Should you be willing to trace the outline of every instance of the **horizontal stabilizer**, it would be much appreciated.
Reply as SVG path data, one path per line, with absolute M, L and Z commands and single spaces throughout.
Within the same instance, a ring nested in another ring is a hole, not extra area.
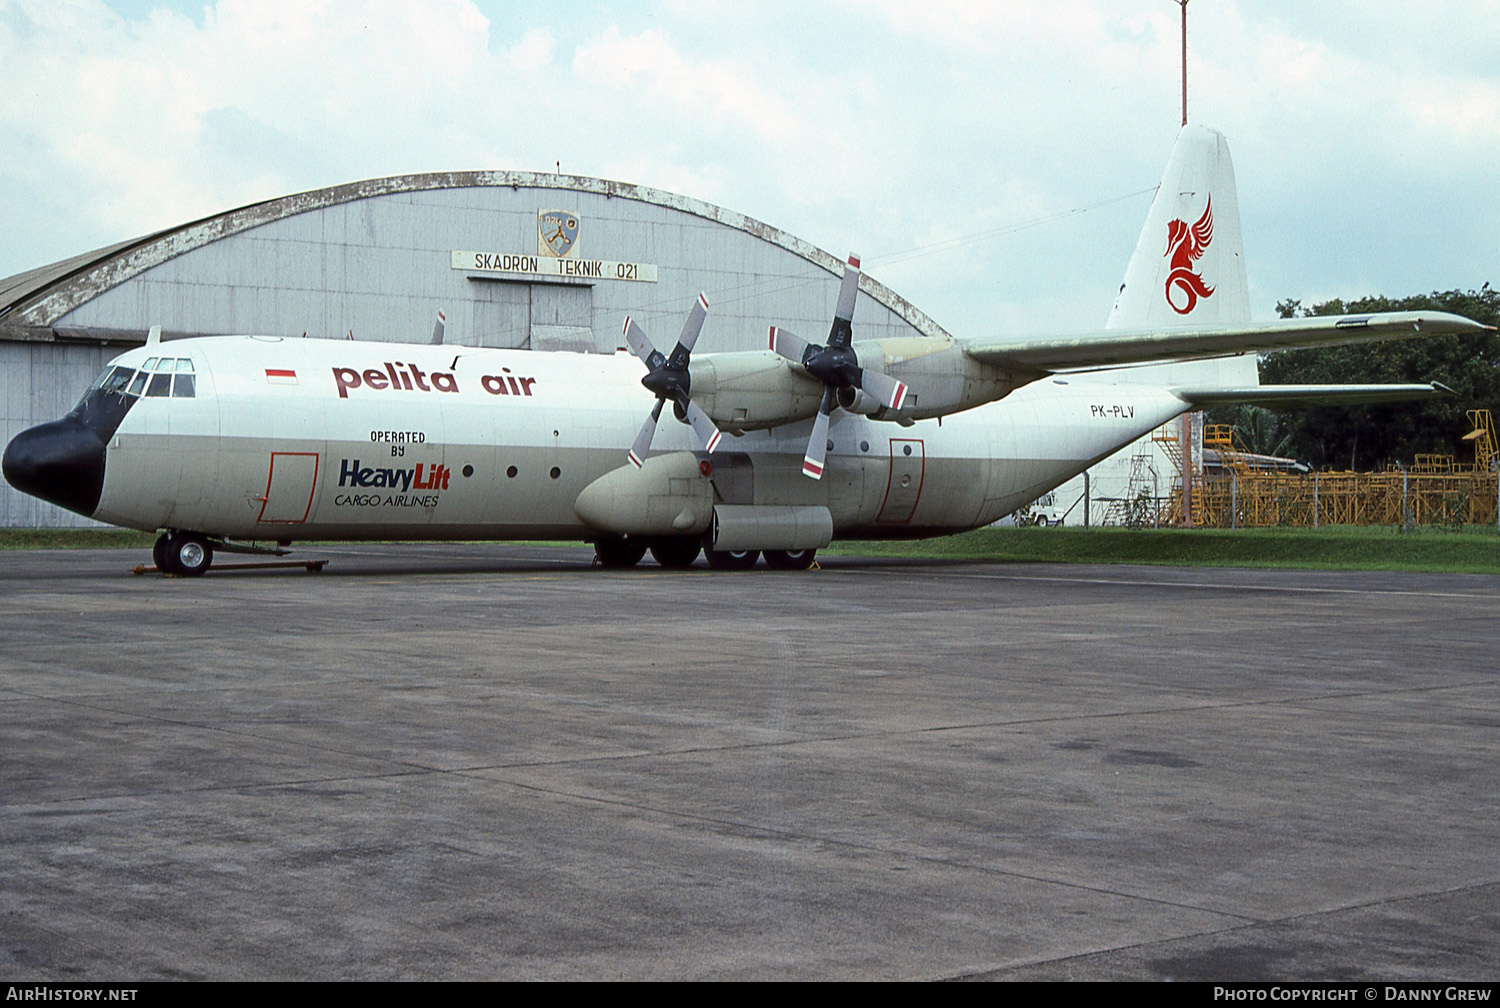
M 1352 316 L 1314 316 L 1224 327 L 1163 328 L 1142 330 L 1106 330 L 1091 334 L 965 342 L 966 354 L 986 364 L 1038 372 L 1105 368 L 1123 365 L 1224 356 L 1239 353 L 1379 341 L 1413 336 L 1485 332 L 1489 327 L 1457 315 L 1441 312 L 1411 311 Z
M 1221 406 L 1247 404 L 1273 409 L 1280 409 L 1402 401 L 1457 395 L 1455 391 L 1437 382 L 1424 384 L 1360 385 L 1266 385 L 1235 389 L 1173 389 L 1173 394 L 1195 408 L 1212 408 Z

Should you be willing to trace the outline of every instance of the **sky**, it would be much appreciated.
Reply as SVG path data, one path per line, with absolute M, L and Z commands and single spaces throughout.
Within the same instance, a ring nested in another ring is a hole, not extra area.
M 1097 328 L 1106 317 L 1180 123 L 1180 7 L 1177 0 L 660 0 L 653 2 L 278 0 L 0 0 L 0 277 L 259 200 L 361 179 L 423 171 L 556 169 L 673 191 L 752 216 L 834 253 L 859 252 L 866 270 L 960 337 Z M 1254 317 L 1274 318 L 1277 301 L 1404 295 L 1500 283 L 1500 0 L 1189 0 L 1189 118 L 1226 134 L 1236 169 Z

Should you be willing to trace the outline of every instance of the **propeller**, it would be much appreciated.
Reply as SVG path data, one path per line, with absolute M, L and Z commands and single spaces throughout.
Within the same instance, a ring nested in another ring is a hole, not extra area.
M 677 344 L 670 356 L 663 355 L 634 321 L 627 316 L 623 333 L 632 352 L 647 365 L 648 372 L 641 383 L 658 398 L 648 418 L 637 436 L 629 454 L 629 462 L 640 468 L 650 448 L 664 403 L 669 399 L 674 403 L 677 415 L 691 425 L 708 453 L 712 453 L 717 447 L 722 435 L 711 419 L 690 398 L 690 376 L 688 367 L 691 351 L 701 331 L 707 312 L 707 297 L 700 293 L 683 328 Z
M 444 312 L 440 309 L 437 314 L 432 336 L 430 341 L 430 345 L 439 345 L 443 343 L 445 338 L 446 316 Z
M 908 394 L 908 386 L 882 372 L 860 367 L 856 353 L 851 346 L 853 311 L 858 291 L 860 264 L 858 257 L 851 254 L 848 258 L 832 325 L 826 346 L 811 344 L 778 326 L 770 328 L 770 348 L 779 355 L 802 367 L 825 387 L 803 463 L 803 473 L 813 479 L 821 479 L 825 466 L 829 418 L 843 391 L 858 389 L 893 410 L 901 409 Z

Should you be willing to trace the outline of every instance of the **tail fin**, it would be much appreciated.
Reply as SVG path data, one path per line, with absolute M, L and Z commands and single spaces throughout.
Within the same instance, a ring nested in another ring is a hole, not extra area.
M 1165 326 L 1229 326 L 1250 322 L 1249 296 L 1233 168 L 1226 141 L 1220 132 L 1189 124 L 1180 131 L 1109 318 L 1106 328 L 1143 329 Z

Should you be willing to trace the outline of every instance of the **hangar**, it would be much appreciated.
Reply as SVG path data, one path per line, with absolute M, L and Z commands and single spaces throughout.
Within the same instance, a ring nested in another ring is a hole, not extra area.
M 623 349 L 621 322 L 630 314 L 663 345 L 674 338 L 700 290 L 712 306 L 699 351 L 760 349 L 772 322 L 818 338 L 833 313 L 843 260 L 757 220 L 691 198 L 624 183 L 570 175 L 492 171 L 416 174 L 364 181 L 268 200 L 110 246 L 0 280 L 0 402 L 4 439 L 65 413 L 107 361 L 160 325 L 164 339 L 220 334 L 251 334 L 428 342 L 440 311 L 446 316 L 444 342 L 463 345 L 613 353 Z M 879 283 L 863 277 L 858 338 L 947 335 L 935 322 Z M 0 484 L 0 527 L 58 527 L 97 524 Z

